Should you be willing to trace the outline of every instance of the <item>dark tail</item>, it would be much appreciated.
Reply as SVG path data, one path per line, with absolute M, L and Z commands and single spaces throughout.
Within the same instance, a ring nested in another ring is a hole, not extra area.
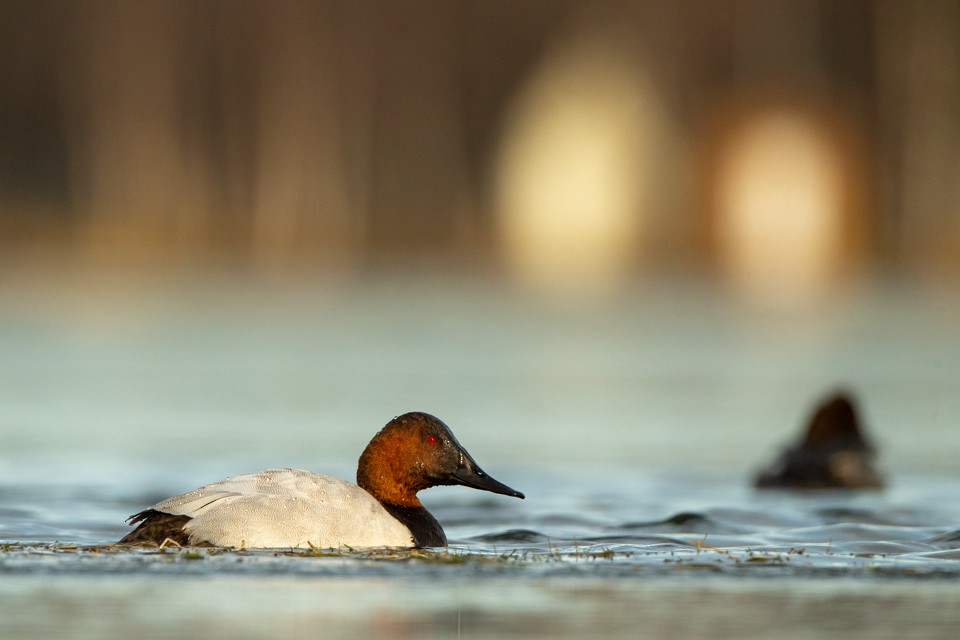
M 188 535 L 183 529 L 184 525 L 192 519 L 188 516 L 167 514 L 153 509 L 148 509 L 130 517 L 127 521 L 130 525 L 138 524 L 137 528 L 115 544 L 122 545 L 160 545 L 169 540 L 183 546 L 190 546 Z

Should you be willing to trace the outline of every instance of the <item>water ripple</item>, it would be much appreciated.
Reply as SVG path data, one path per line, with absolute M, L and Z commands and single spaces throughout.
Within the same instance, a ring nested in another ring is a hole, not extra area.
M 552 483 L 553 491 L 534 492 L 526 502 L 508 501 L 451 492 L 431 506 L 452 544 L 447 552 L 429 551 L 425 555 L 329 554 L 321 556 L 287 550 L 199 553 L 171 551 L 163 554 L 106 552 L 100 546 L 117 540 L 128 530 L 123 522 L 142 486 L 128 487 L 129 494 L 98 486 L 34 487 L 3 493 L 6 501 L 0 509 L 0 573 L 40 571 L 112 571 L 215 572 L 225 571 L 319 573 L 326 575 L 408 575 L 412 570 L 430 576 L 448 563 L 461 563 L 474 572 L 525 570 L 536 575 L 631 576 L 641 572 L 707 571 L 738 575 L 745 570 L 779 571 L 795 577 L 841 571 L 869 577 L 960 575 L 960 513 L 927 507 L 945 502 L 931 500 L 923 485 L 911 488 L 910 499 L 835 494 L 770 496 L 745 493 L 736 486 L 677 484 L 665 495 L 664 484 L 649 483 L 649 493 L 590 485 L 584 477 L 571 477 L 568 484 Z M 928 487 L 942 496 L 943 482 Z

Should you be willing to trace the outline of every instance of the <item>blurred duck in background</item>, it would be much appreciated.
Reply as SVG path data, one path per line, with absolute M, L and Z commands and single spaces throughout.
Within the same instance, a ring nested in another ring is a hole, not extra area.
M 837 392 L 821 403 L 810 421 L 805 435 L 800 443 L 787 448 L 769 468 L 759 474 L 755 482 L 757 488 L 802 489 L 878 489 L 883 487 L 883 478 L 874 466 L 875 449 L 865 438 L 854 400 L 847 393 Z

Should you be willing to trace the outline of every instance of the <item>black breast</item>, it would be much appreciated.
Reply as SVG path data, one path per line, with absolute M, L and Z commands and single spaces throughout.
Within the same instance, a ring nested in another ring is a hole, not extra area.
M 381 504 L 392 516 L 408 527 L 413 536 L 414 545 L 419 548 L 428 547 L 445 547 L 447 543 L 445 535 L 440 524 L 424 507 L 409 507 L 386 503 Z

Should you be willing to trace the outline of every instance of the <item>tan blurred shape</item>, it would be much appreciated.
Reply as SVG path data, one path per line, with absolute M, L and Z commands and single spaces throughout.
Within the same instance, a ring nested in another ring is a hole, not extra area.
M 757 300 L 779 304 L 800 304 L 828 293 L 863 268 L 865 255 L 863 146 L 856 123 L 834 109 L 818 106 L 800 98 L 746 101 L 721 113 L 708 137 L 706 203 L 708 243 L 720 274 L 742 293 Z
M 522 281 L 552 292 L 604 289 L 624 280 L 631 270 L 645 222 L 645 206 L 650 188 L 650 174 L 663 134 L 666 115 L 638 59 L 610 43 L 616 41 L 600 35 L 580 38 L 555 48 L 543 60 L 510 108 L 497 160 L 495 196 L 500 244 L 509 271 Z

